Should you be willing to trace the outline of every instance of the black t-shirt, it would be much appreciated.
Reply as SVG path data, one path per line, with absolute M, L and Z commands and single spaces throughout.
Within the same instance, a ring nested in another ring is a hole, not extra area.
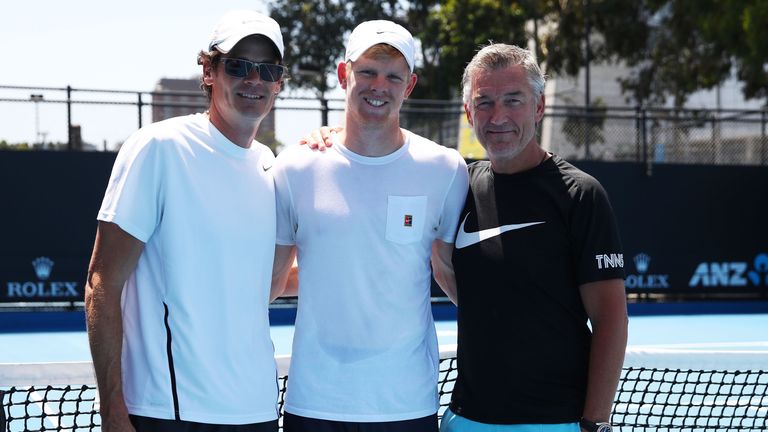
M 578 287 L 585 283 L 624 277 L 623 260 L 617 226 L 606 193 L 597 180 L 557 156 L 553 156 L 533 169 L 512 175 L 495 174 L 486 160 L 469 165 L 470 190 L 462 215 L 453 258 L 458 290 L 458 376 L 452 396 L 451 410 L 473 421 L 495 424 L 546 423 L 576 422 L 581 417 L 585 396 L 591 335 Z

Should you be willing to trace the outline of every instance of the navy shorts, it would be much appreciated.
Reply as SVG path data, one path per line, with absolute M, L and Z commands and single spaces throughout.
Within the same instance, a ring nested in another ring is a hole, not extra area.
M 285 413 L 283 419 L 283 431 L 286 432 L 438 432 L 439 429 L 438 424 L 437 414 L 417 419 L 386 422 L 356 422 L 336 421 L 310 418 L 294 415 L 289 413 Z
M 274 420 L 268 422 L 239 425 L 213 424 L 199 423 L 181 420 L 174 420 L 160 419 L 131 415 L 129 417 L 132 424 L 137 432 L 278 432 L 278 421 Z

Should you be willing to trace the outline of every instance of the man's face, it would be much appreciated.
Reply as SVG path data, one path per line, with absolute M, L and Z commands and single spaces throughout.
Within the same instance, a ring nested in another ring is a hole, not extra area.
M 406 61 L 402 55 L 391 56 L 385 55 L 369 56 L 366 52 L 350 65 L 341 62 L 337 71 L 342 88 L 346 90 L 347 111 L 355 118 L 362 123 L 385 123 L 389 121 L 399 122 L 399 111 L 404 100 L 409 96 L 415 85 L 417 79 L 415 74 L 411 73 Z
M 536 144 L 536 125 L 542 118 L 544 111 L 544 96 L 535 97 L 522 66 L 514 65 L 502 69 L 487 71 L 477 71 L 472 78 L 470 98 L 465 107 L 468 120 L 481 144 L 492 161 L 508 161 L 518 156 L 529 143 Z
M 249 36 L 238 42 L 228 54 L 222 55 L 217 63 L 211 67 L 206 67 L 204 81 L 212 86 L 211 104 L 210 109 L 212 115 L 219 115 L 227 124 L 252 123 L 266 116 L 271 109 L 282 84 L 282 78 L 276 82 L 264 81 L 259 73 L 259 68 L 255 67 L 244 77 L 240 78 L 232 76 L 225 71 L 225 59 L 240 59 L 258 63 L 277 63 L 274 48 L 268 40 L 257 36 Z

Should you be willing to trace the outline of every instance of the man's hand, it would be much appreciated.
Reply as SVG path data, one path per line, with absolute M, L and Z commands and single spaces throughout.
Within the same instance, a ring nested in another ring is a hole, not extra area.
M 304 137 L 299 140 L 299 145 L 307 145 L 314 150 L 324 151 L 333 145 L 332 138 L 332 134 L 343 131 L 344 127 L 338 126 L 334 127 L 322 126 L 321 128 L 314 130 Z
M 101 428 L 103 432 L 135 432 L 135 430 L 130 422 L 127 410 L 121 400 L 120 403 L 112 404 L 115 408 L 108 413 L 103 411 L 101 414 L 101 419 L 102 423 Z

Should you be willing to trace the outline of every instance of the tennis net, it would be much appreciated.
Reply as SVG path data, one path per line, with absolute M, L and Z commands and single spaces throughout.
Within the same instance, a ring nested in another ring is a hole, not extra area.
M 768 430 L 768 353 L 764 350 L 747 351 L 741 350 L 723 351 L 630 349 L 627 354 L 612 413 L 612 422 L 618 431 L 699 431 L 722 430 L 755 431 Z M 87 362 L 67 363 L 0 365 L 0 397 L 2 404 L 0 415 L 0 431 L 87 431 L 100 429 L 97 394 L 91 364 Z M 441 415 L 448 405 L 457 373 L 455 345 L 442 347 L 438 388 Z M 279 404 L 282 409 L 290 359 L 286 356 L 277 356 L 281 388 Z
M 768 351 L 762 350 L 641 349 L 634 349 L 627 352 L 612 412 L 612 422 L 619 430 L 664 431 L 753 431 L 768 430 Z

